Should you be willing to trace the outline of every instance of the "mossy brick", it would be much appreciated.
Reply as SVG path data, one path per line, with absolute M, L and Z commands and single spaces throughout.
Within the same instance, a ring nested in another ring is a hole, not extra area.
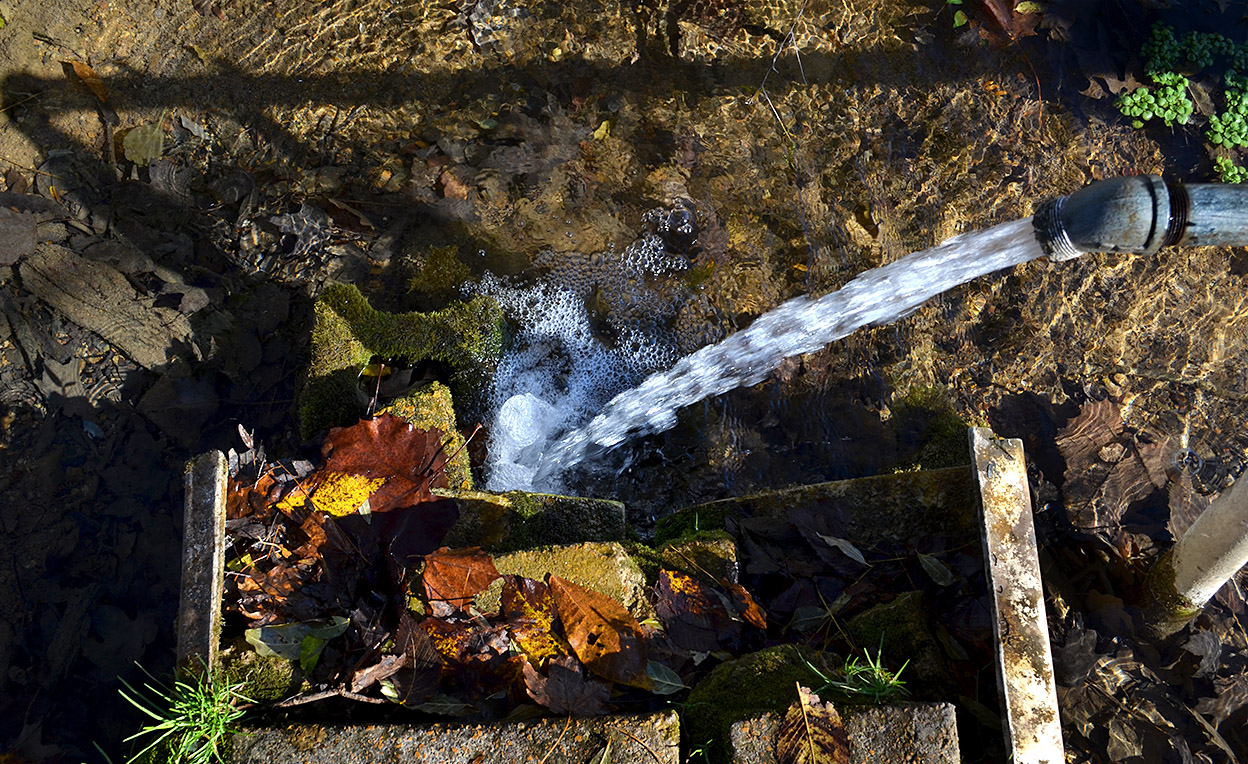
M 798 698 L 797 683 L 817 691 L 825 682 L 814 669 L 831 678 L 844 661 L 835 655 L 792 644 L 782 644 L 720 664 L 691 690 L 682 713 L 682 735 L 687 749 L 704 746 L 712 764 L 723 764 L 730 760 L 731 727 L 735 722 L 770 712 L 782 714 Z
M 494 557 L 494 564 L 501 575 L 516 575 L 537 580 L 544 580 L 547 574 L 552 574 L 604 595 L 623 605 L 639 621 L 654 617 L 653 609 L 646 596 L 646 579 L 640 568 L 620 543 L 610 542 L 554 546 L 537 549 L 519 551 Z M 502 580 L 495 582 L 475 599 L 474 605 L 480 612 L 494 612 L 498 610 L 502 587 Z
M 374 355 L 406 362 L 435 361 L 451 369 L 451 387 L 458 393 L 470 394 L 481 391 L 496 368 L 503 346 L 505 325 L 501 310 L 494 299 L 482 296 L 432 312 L 391 313 L 375 310 L 355 285 L 329 284 L 323 289 L 314 305 L 310 364 L 299 395 L 300 433 L 307 439 L 326 427 L 351 425 L 364 411 L 355 383 L 361 369 Z
M 794 511 L 834 512 L 844 518 L 846 523 L 845 537 L 853 543 L 874 546 L 899 544 L 934 535 L 978 539 L 978 496 L 971 466 L 891 474 L 816 484 L 715 501 L 681 510 L 685 517 L 747 516 L 784 518 Z
M 546 545 L 599 541 L 624 541 L 628 536 L 624 505 L 616 501 L 514 491 L 501 494 L 473 491 L 437 490 L 436 494 L 455 500 L 459 510 L 459 518 L 442 542 L 450 547 L 478 546 L 495 553 Z
M 897 668 L 908 661 L 901 677 L 911 691 L 919 695 L 932 696 L 951 686 L 953 681 L 949 665 L 933 626 L 932 613 L 921 591 L 904 592 L 891 601 L 876 605 L 848 619 L 845 624 L 845 630 L 854 644 L 874 655 L 879 652 L 886 667 Z
M 658 546 L 670 541 L 706 532 L 723 531 L 729 518 L 740 517 L 741 509 L 729 502 L 712 502 L 682 509 L 657 521 L 654 537 L 654 544 Z
M 718 584 L 725 580 L 736 583 L 738 579 L 738 559 L 736 543 L 725 531 L 702 532 L 696 537 L 682 538 L 663 545 L 657 553 L 663 567 L 667 569 L 681 572 L 709 584 Z
M 469 456 L 464 446 L 466 440 L 456 427 L 456 418 L 450 389 L 441 383 L 434 382 L 417 389 L 398 399 L 383 410 L 403 418 L 415 428 L 421 430 L 438 429 L 442 434 L 442 445 L 444 453 L 450 458 L 445 469 L 448 486 L 456 490 L 472 490 L 473 484 Z

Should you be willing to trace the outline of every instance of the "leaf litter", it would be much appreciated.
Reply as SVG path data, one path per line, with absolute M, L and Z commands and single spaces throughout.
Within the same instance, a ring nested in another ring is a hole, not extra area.
M 246 452 L 229 454 L 227 618 L 258 652 L 293 662 L 302 680 L 301 695 L 279 702 L 284 707 L 330 696 L 433 714 L 498 719 L 535 707 L 557 714 L 593 715 L 662 704 L 690 687 L 720 662 L 780 641 L 830 641 L 840 618 L 920 585 L 949 617 L 942 633 L 964 665 L 959 691 L 972 694 L 982 666 L 970 665 L 966 654 L 988 646 L 987 621 L 974 618 L 974 608 L 946 606 L 982 586 L 979 558 L 938 538 L 895 549 L 869 548 L 849 542 L 845 518 L 836 512 L 819 515 L 795 509 L 783 518 L 745 518 L 736 525 L 746 551 L 741 581 L 659 567 L 650 594 L 656 620 L 638 621 L 621 602 L 552 573 L 543 580 L 500 574 L 491 555 L 480 548 L 449 549 L 441 541 L 458 516 L 456 504 L 432 493 L 445 485 L 442 433 L 415 429 L 399 417 L 384 414 L 326 434 L 318 463 L 299 460 L 269 461 L 249 431 L 239 429 Z M 497 608 L 483 611 L 483 591 L 501 586 Z M 817 697 L 805 701 L 806 718 L 827 716 Z M 811 629 L 794 628 L 800 618 L 813 612 Z

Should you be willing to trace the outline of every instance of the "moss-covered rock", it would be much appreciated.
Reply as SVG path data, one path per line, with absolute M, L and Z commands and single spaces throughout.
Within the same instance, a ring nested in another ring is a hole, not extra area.
M 622 604 L 639 621 L 654 617 L 653 609 L 646 596 L 646 579 L 640 568 L 619 543 L 585 543 L 521 551 L 493 557 L 495 566 L 502 575 L 512 574 L 542 581 L 547 574 L 553 574 L 579 585 L 602 594 Z M 501 580 L 495 582 L 475 599 L 474 604 L 482 613 L 498 610 L 502 587 Z
M 685 517 L 707 518 L 736 516 L 785 518 L 795 511 L 834 513 L 845 520 L 844 537 L 856 544 L 879 546 L 903 543 L 932 534 L 962 536 L 973 539 L 978 537 L 977 507 L 978 496 L 972 471 L 968 466 L 876 476 L 810 485 L 711 502 L 681 510 Z
M 528 547 L 596 541 L 624 541 L 628 536 L 624 504 L 615 501 L 514 491 L 503 494 L 469 491 L 440 491 L 436 494 L 456 500 L 459 510 L 459 518 L 443 540 L 450 547 L 479 546 L 491 552 L 505 552 Z
M 355 388 L 359 371 L 374 355 L 413 363 L 425 360 L 437 361 L 451 369 L 451 386 L 458 394 L 480 391 L 495 368 L 503 348 L 504 322 L 500 308 L 492 298 L 479 297 L 434 312 L 397 314 L 374 310 L 355 285 L 329 284 L 322 291 L 315 304 L 311 343 L 311 361 L 299 396 L 300 433 L 307 439 L 324 428 L 351 424 L 362 414 L 363 406 Z
M 231 646 L 220 653 L 220 669 L 229 684 L 242 683 L 240 694 L 256 702 L 266 702 L 278 700 L 291 695 L 297 688 L 298 681 L 295 675 L 294 662 L 280 658 L 260 656 L 256 651 L 248 646 Z
M 472 490 L 473 484 L 469 456 L 465 447 L 465 439 L 456 426 L 455 412 L 449 388 L 435 381 L 396 400 L 384 410 L 404 419 L 417 429 L 423 430 L 436 429 L 443 433 L 442 444 L 444 452 L 450 457 L 445 470 L 448 487 L 457 490 Z
M 885 665 L 896 667 L 907 661 L 902 678 L 913 693 L 929 697 L 937 697 L 953 685 L 949 665 L 934 629 L 931 610 L 926 604 L 922 591 L 905 592 L 889 602 L 876 605 L 848 619 L 844 628 L 852 641 L 874 656 L 879 650 Z
M 704 746 L 713 764 L 727 762 L 730 757 L 729 743 L 731 726 L 734 722 L 768 712 L 782 714 L 798 698 L 797 683 L 817 690 L 825 682 L 811 666 L 830 678 L 842 661 L 834 655 L 791 644 L 785 644 L 768 648 L 720 665 L 695 686 L 688 696 L 682 716 L 682 735 L 687 749 Z
M 708 531 L 697 536 L 679 539 L 665 544 L 656 552 L 663 568 L 681 572 L 709 584 L 715 585 L 724 580 L 736 582 L 738 575 L 738 557 L 736 542 L 725 531 Z
M 729 518 L 741 516 L 741 508 L 730 503 L 712 502 L 679 510 L 661 519 L 656 523 L 654 543 L 657 547 L 667 542 L 705 532 L 723 531 Z

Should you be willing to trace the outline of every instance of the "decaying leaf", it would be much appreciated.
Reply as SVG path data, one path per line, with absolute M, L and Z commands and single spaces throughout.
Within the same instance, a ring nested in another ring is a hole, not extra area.
M 107 103 L 109 96 L 109 90 L 102 80 L 95 72 L 91 66 L 85 63 L 76 61 L 63 61 L 62 66 L 68 76 L 72 76 L 82 83 L 98 98 L 101 103 Z
M 862 553 L 851 543 L 844 539 L 835 537 L 820 533 L 815 534 L 830 546 L 837 549 L 855 561 L 863 565 L 868 564 Z
M 522 669 L 527 693 L 533 700 L 558 714 L 571 714 L 579 716 L 591 716 L 603 713 L 610 693 L 609 685 L 602 681 L 584 676 L 579 662 L 570 655 L 551 659 L 547 664 L 545 677 L 526 661 Z
M 645 644 L 640 626 L 624 606 L 608 597 L 554 575 L 547 575 L 547 582 L 551 590 L 556 608 L 572 650 L 585 666 L 599 676 L 623 684 L 647 689 L 650 683 L 646 670 L 647 660 Z
M 388 678 L 395 700 L 409 707 L 418 707 L 430 700 L 437 690 L 443 667 L 443 662 L 428 635 L 408 612 L 403 612 L 400 617 L 399 626 L 395 636 L 396 650 L 401 650 L 404 658 L 403 665 Z
M 847 764 L 849 760 L 849 747 L 846 731 L 838 713 L 832 705 L 824 702 L 811 690 L 798 684 L 799 699 L 790 706 L 781 725 L 777 743 L 777 757 L 780 764 Z
M 688 687 L 677 673 L 670 667 L 663 663 L 652 660 L 647 663 L 646 672 L 651 682 L 651 691 L 658 695 L 666 695 L 675 693 Z
M 558 636 L 555 630 L 555 618 L 554 601 L 548 586 L 543 582 L 508 574 L 504 579 L 500 608 L 512 639 L 534 665 L 542 665 L 550 659 L 568 654 L 570 649 Z
M 249 629 L 245 632 L 245 638 L 261 656 L 280 658 L 287 660 L 301 660 L 305 641 L 311 639 L 314 645 L 318 640 L 321 648 L 330 639 L 345 633 L 349 620 L 342 616 L 334 616 L 328 624 L 306 623 L 293 623 Z
M 767 626 L 766 616 L 749 591 L 739 584 L 731 581 L 722 581 L 721 583 L 727 590 L 733 604 L 739 615 L 748 623 L 759 629 L 766 630 Z
M 422 577 L 427 599 L 431 602 L 440 601 L 458 609 L 464 609 L 475 596 L 500 577 L 491 556 L 477 547 L 454 550 L 443 547 L 425 557 L 425 566 Z
M 685 650 L 707 652 L 731 647 L 740 632 L 740 621 L 735 620 L 712 590 L 691 577 L 678 572 L 660 570 L 656 588 L 655 609 L 672 641 Z

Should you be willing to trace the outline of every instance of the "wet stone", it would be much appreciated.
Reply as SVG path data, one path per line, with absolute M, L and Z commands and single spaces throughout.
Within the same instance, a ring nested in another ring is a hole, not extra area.
M 849 742 L 851 764 L 955 764 L 961 760 L 954 706 L 948 703 L 915 703 L 874 707 L 838 707 L 844 721 Z M 733 764 L 777 764 L 776 743 L 782 717 L 774 713 L 767 713 L 741 720 L 733 724 L 730 732 Z
M 556 718 L 509 724 L 444 724 L 376 726 L 296 726 L 279 729 L 261 729 L 234 737 L 232 764 L 338 764 L 348 762 L 355 764 L 400 761 L 416 764 L 446 764 L 472 762 L 483 764 L 566 764 L 588 762 L 610 746 L 606 761 L 676 764 L 680 761 L 678 718 L 673 710 L 657 714 L 580 719 Z
M 600 593 L 624 605 L 635 618 L 642 620 L 655 616 L 646 595 L 645 575 L 619 543 L 586 543 L 515 552 L 510 554 L 495 556 L 494 563 L 499 573 L 505 575 L 513 574 L 537 580 L 544 580 L 547 574 L 553 574 L 576 584 Z M 478 596 L 474 606 L 482 613 L 497 610 L 502 589 L 502 581 L 498 580 Z

